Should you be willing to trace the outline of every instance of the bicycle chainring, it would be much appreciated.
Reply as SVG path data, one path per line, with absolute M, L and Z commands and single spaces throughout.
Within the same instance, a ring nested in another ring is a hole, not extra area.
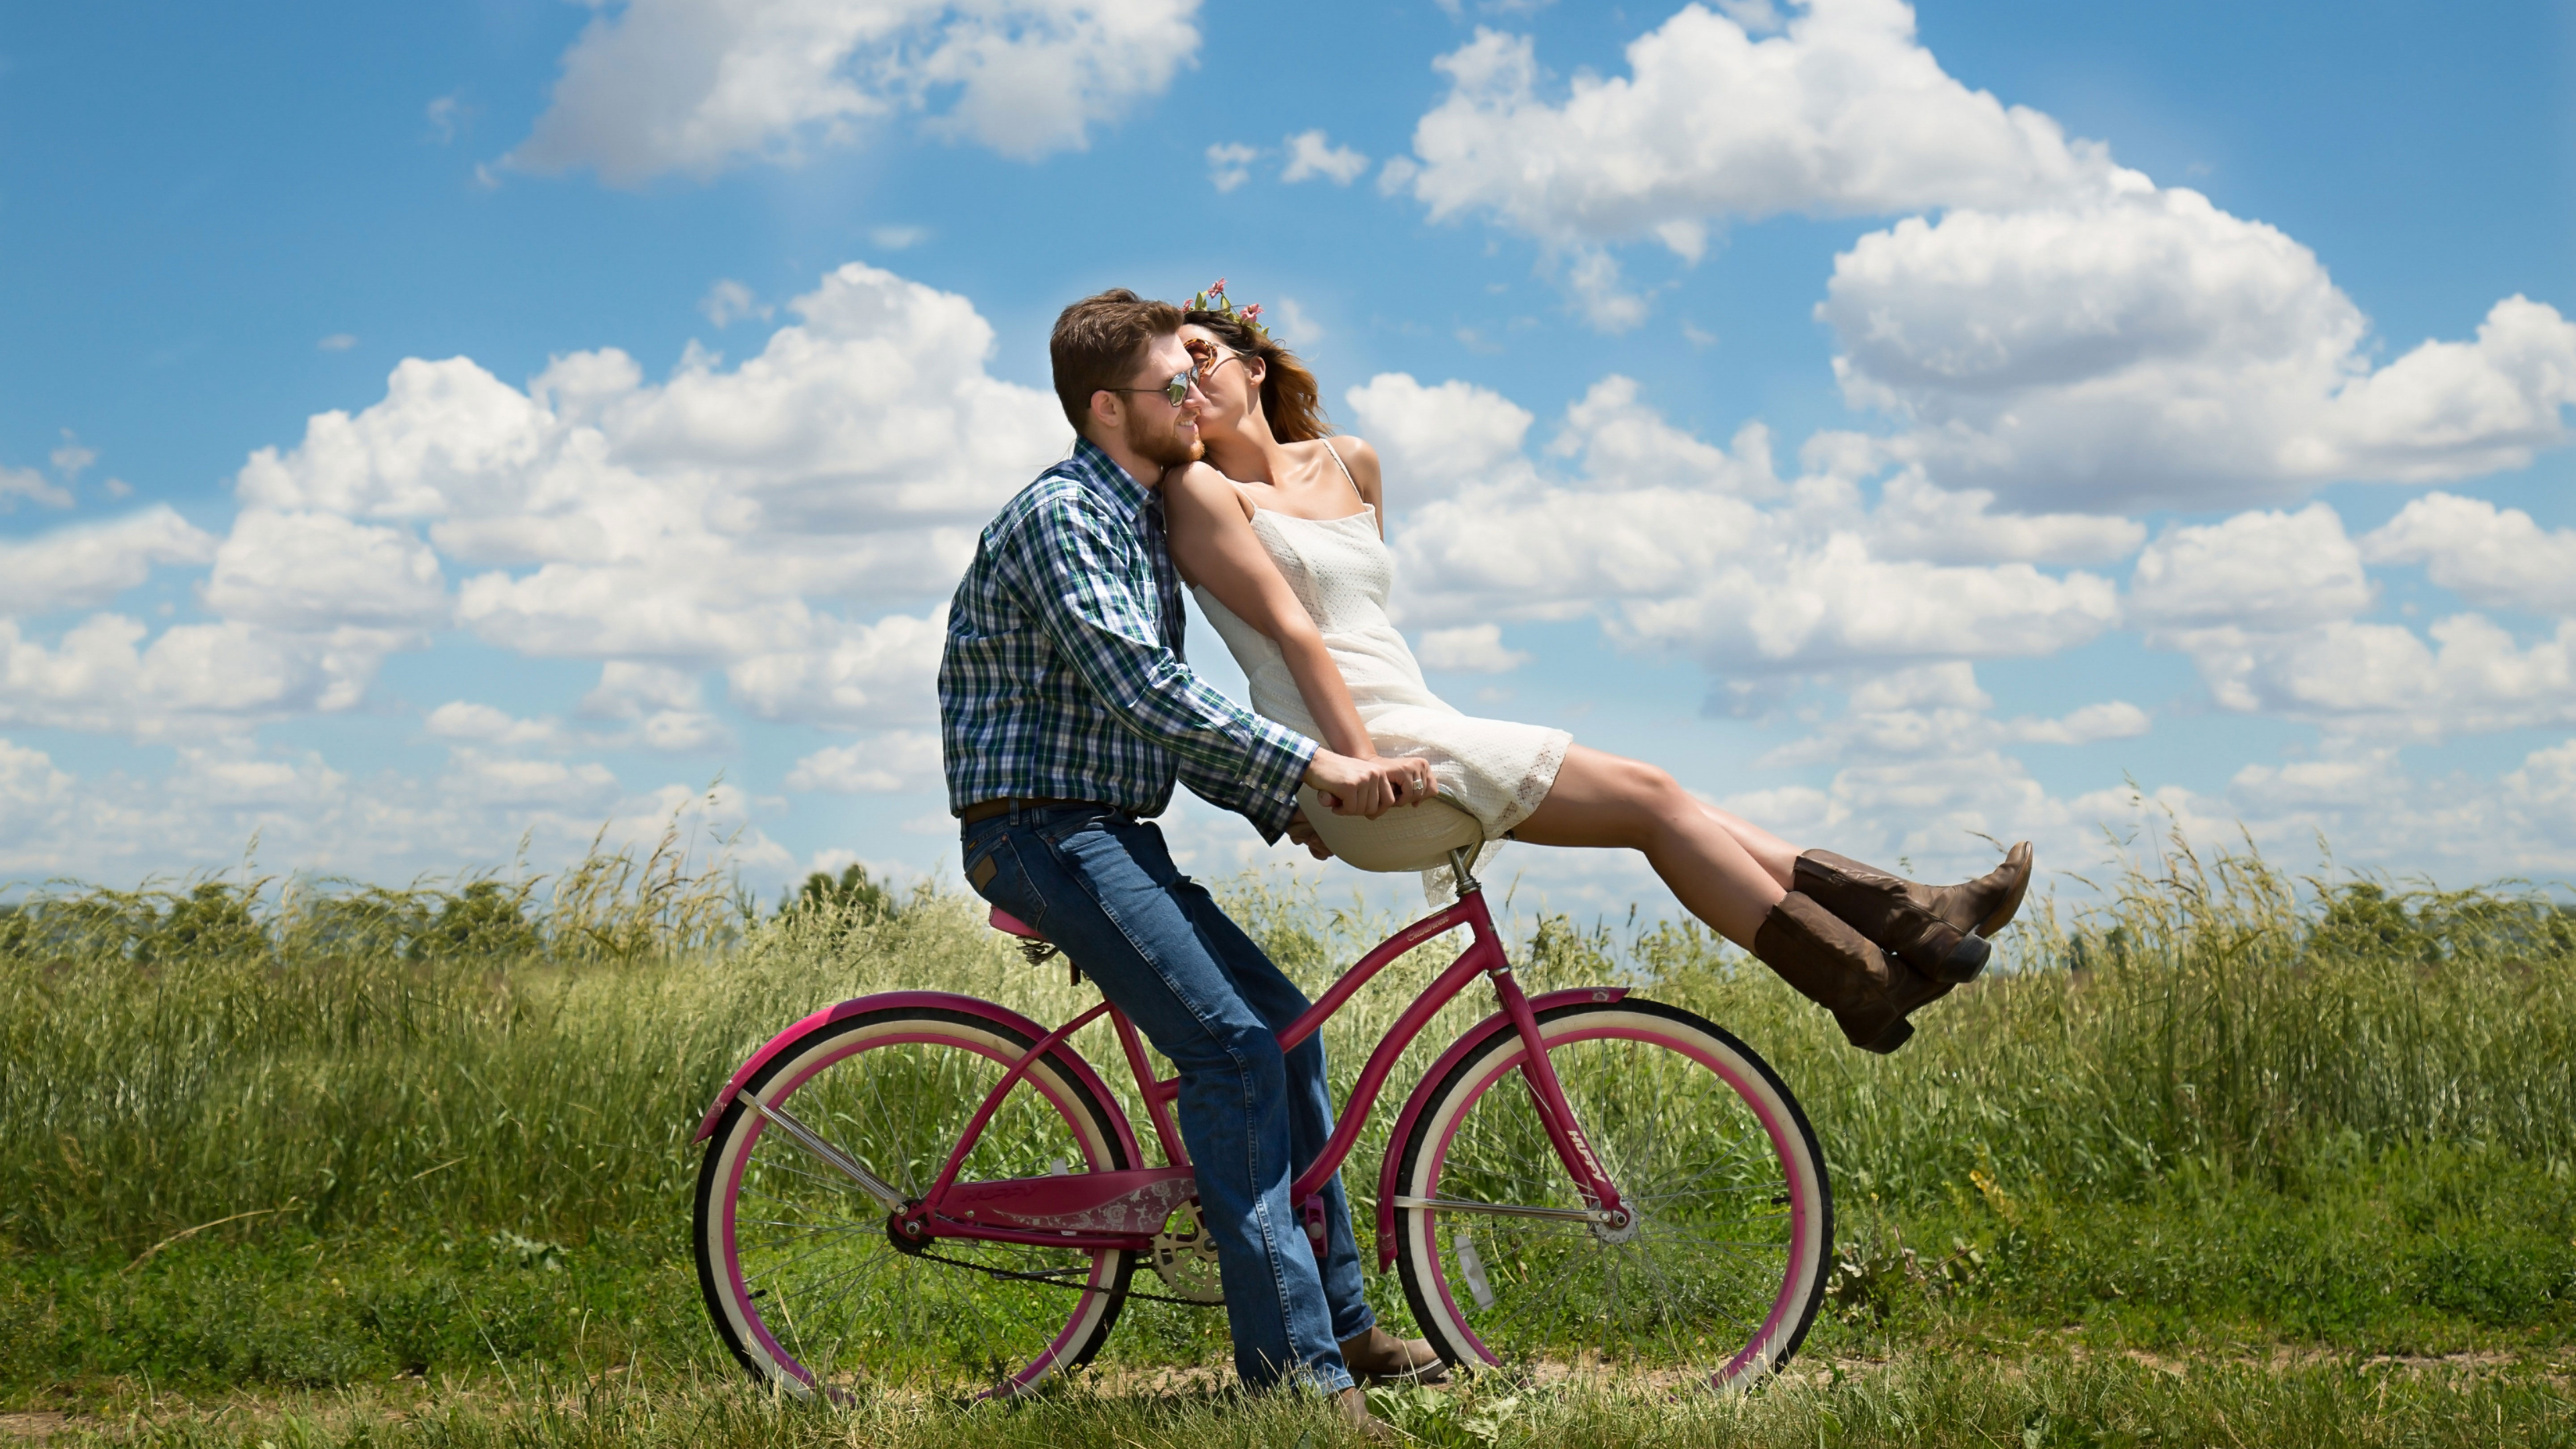
M 1151 1264 L 1175 1298 L 1198 1304 L 1218 1304 L 1224 1300 L 1215 1243 L 1206 1229 L 1200 1204 L 1194 1199 L 1185 1205 L 1186 1224 L 1180 1232 L 1173 1231 L 1170 1219 L 1154 1237 L 1151 1250 Z

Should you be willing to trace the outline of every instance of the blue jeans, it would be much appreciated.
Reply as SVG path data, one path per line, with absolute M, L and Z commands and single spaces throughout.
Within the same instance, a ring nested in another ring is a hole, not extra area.
M 1338 1173 L 1323 1187 L 1327 1253 L 1319 1265 L 1290 1192 L 1296 1171 L 1319 1156 L 1334 1127 L 1320 1034 L 1283 1054 L 1274 1037 L 1310 1005 L 1301 992 L 1171 859 L 1158 826 L 1105 808 L 1057 806 L 1008 812 L 964 827 L 966 878 L 984 898 L 1045 934 L 1091 977 L 1179 1070 L 1178 1127 L 1194 1161 L 1202 1211 L 1216 1244 L 1239 1377 L 1256 1388 L 1301 1375 L 1332 1391 L 1353 1386 L 1337 1344 L 1373 1326 L 1345 1195 Z

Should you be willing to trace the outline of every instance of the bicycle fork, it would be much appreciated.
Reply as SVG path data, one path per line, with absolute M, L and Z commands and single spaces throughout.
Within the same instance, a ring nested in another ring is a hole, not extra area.
M 1606 1168 L 1601 1164 L 1579 1122 L 1548 1057 L 1535 1013 L 1507 963 L 1496 966 L 1487 972 L 1503 1009 L 1525 1047 L 1520 1072 L 1550 1143 L 1591 1210 L 1580 1215 L 1614 1231 L 1626 1227 L 1631 1219 Z

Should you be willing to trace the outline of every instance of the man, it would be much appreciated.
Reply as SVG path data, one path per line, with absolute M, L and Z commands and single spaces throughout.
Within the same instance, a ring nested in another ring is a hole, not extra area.
M 1195 1163 L 1202 1210 L 1218 1254 L 1240 1379 L 1254 1388 L 1301 1376 L 1334 1393 L 1346 1416 L 1368 1418 L 1354 1378 L 1430 1377 L 1439 1364 L 1425 1341 L 1400 1342 L 1373 1323 L 1339 1176 L 1323 1190 L 1327 1252 L 1319 1265 L 1289 1191 L 1294 1172 L 1328 1140 L 1332 1123 L 1320 1036 L 1283 1055 L 1274 1038 L 1309 1002 L 1195 882 L 1177 872 L 1155 824 L 1179 780 L 1216 805 L 1244 814 L 1270 841 L 1297 825 L 1295 787 L 1310 782 L 1343 812 L 1373 815 L 1432 791 L 1423 762 L 1342 757 L 1237 705 L 1201 681 L 1184 662 L 1180 585 L 1164 540 L 1159 485 L 1165 469 L 1197 459 L 1200 395 L 1177 309 L 1119 288 L 1066 307 L 1050 338 L 1055 390 L 1078 435 L 1073 453 L 1013 498 L 986 530 L 953 600 L 939 679 L 945 771 L 972 888 L 1059 944 L 1180 1068 L 1179 1127 Z

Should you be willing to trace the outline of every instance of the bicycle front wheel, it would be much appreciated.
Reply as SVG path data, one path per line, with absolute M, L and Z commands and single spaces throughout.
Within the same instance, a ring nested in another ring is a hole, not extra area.
M 1732 1034 L 1685 1010 L 1632 998 L 1554 1008 L 1538 1016 L 1549 1064 L 1632 1220 L 1619 1227 L 1593 1220 L 1555 1154 L 1520 1073 L 1528 1052 L 1516 1031 L 1495 1031 L 1436 1086 L 1398 1158 L 1396 1222 L 1401 1275 L 1414 1315 L 1451 1364 L 1503 1366 L 1539 1378 L 1604 1375 L 1739 1387 L 1785 1363 L 1803 1339 L 1823 1295 L 1833 1233 L 1829 1181 L 1812 1129 L 1778 1074 Z
M 1135 1255 L 957 1240 L 935 1241 L 924 1254 L 907 1251 L 888 1232 L 889 1211 L 742 1099 L 758 1096 L 915 1201 L 927 1190 L 988 1092 L 1034 1040 L 990 1017 L 939 1007 L 896 1007 L 823 1023 L 791 1043 L 747 1082 L 708 1142 L 699 1179 L 694 1232 L 702 1290 L 718 1331 L 754 1377 L 796 1392 L 844 1390 L 864 1382 L 956 1395 L 1015 1394 L 1091 1359 L 1114 1325 Z M 1015 1083 L 960 1168 L 961 1181 L 1122 1169 L 1131 1166 L 1107 1105 L 1050 1054 Z

